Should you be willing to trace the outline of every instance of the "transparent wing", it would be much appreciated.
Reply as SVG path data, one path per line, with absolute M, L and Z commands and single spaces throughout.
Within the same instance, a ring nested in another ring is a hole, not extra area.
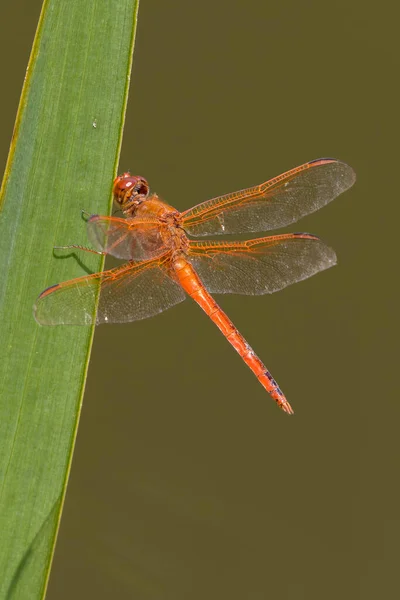
M 43 325 L 72 324 L 82 325 L 129 322 L 146 318 L 161 312 L 185 299 L 185 295 L 181 287 L 168 276 L 168 263 L 169 253 L 158 259 L 137 263 L 132 262 L 114 269 L 64 282 L 53 286 L 41 293 L 34 307 L 34 315 L 37 322 Z M 98 296 L 100 300 L 96 316 L 93 307 Z
M 155 220 L 139 220 L 134 218 L 128 219 L 96 215 L 92 215 L 87 222 L 87 227 L 88 237 L 91 243 L 96 250 L 106 253 L 121 259 L 136 260 L 145 260 L 159 255 L 166 249 L 161 234 L 160 223 Z
M 307 278 L 336 264 L 336 257 L 335 252 L 318 238 L 310 234 L 304 233 L 293 233 L 284 235 L 270 236 L 242 242 L 225 242 L 211 241 L 190 243 L 189 258 L 209 292 L 214 293 L 229 293 L 249 295 L 258 295 L 275 292 L 291 284 Z
M 190 235 L 196 236 L 263 231 L 283 227 L 322 207 L 353 185 L 355 181 L 355 173 L 350 166 L 334 159 L 319 159 L 302 165 L 257 186 L 222 196 L 204 202 L 183 213 L 183 226 Z

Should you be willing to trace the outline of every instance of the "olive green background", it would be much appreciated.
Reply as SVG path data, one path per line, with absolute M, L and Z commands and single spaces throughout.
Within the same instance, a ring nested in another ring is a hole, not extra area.
M 270 1 L 229 2 L 225 0 L 183 1 L 141 0 L 132 82 L 120 169 L 145 176 L 153 189 L 180 211 L 213 196 L 256 184 L 310 159 L 331 155 L 352 164 L 359 178 L 354 188 L 324 209 L 289 229 L 317 233 L 338 251 L 339 266 L 270 297 L 218 296 L 218 301 L 270 369 L 295 409 L 294 418 L 281 413 L 218 331 L 190 300 L 155 318 L 122 326 L 102 326 L 96 333 L 76 451 L 47 598 L 194 600 L 212 599 L 253 600 L 375 599 L 399 597 L 399 468 L 398 305 L 399 131 L 399 71 L 398 16 L 392 9 L 395 3 Z M 41 4 L 38 0 L 18 0 L 0 6 L 1 132 L 0 140 L 1 164 L 5 164 L 21 87 Z M 84 232 L 80 240 L 59 240 L 59 244 L 86 242 Z

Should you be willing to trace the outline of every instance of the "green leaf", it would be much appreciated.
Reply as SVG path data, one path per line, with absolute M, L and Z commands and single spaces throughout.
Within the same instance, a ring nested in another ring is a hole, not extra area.
M 86 244 L 86 229 L 80 211 L 107 214 L 110 208 L 112 181 L 116 171 L 127 99 L 138 4 L 138 0 L 47 0 L 44 4 L 25 81 L 1 193 L 0 234 L 0 259 L 2 278 L 0 299 L 0 598 L 40 598 L 44 595 L 67 483 L 84 388 L 93 330 L 85 327 L 40 327 L 33 319 L 32 306 L 39 293 L 48 285 L 103 268 L 99 256 L 85 253 L 78 258 L 61 251 L 53 251 L 53 245 Z

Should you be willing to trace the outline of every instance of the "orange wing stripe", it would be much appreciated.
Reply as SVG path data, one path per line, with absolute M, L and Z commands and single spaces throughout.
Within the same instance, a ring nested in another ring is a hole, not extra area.
M 196 236 L 261 231 L 285 226 L 322 207 L 351 186 L 355 180 L 354 171 L 345 163 L 332 159 L 319 159 L 297 167 L 259 185 L 212 199 L 196 206 L 182 214 L 182 224 L 189 234 Z
M 171 256 L 169 252 L 156 259 L 134 263 L 128 263 L 117 268 L 54 285 L 44 291 L 37 300 L 34 309 L 35 318 L 41 324 L 52 325 L 63 324 L 86 325 L 104 323 L 129 322 L 146 318 L 154 315 L 185 299 L 185 294 L 179 285 L 169 276 Z M 98 309 L 96 314 L 95 307 L 98 300 Z
M 218 241 L 190 242 L 188 256 L 208 291 L 212 293 L 232 293 L 250 295 L 257 295 L 276 292 L 291 284 L 305 279 L 336 264 L 336 253 L 317 237 L 307 233 L 294 233 L 266 237 L 240 242 Z
M 87 222 L 88 238 L 96 250 L 123 259 L 139 261 L 153 258 L 164 252 L 166 248 L 160 230 L 160 224 L 158 220 L 152 219 L 130 218 L 129 219 L 94 215 Z

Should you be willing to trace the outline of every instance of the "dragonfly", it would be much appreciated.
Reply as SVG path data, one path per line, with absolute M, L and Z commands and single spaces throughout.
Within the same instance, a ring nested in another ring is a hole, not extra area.
M 219 329 L 280 408 L 291 415 L 294 411 L 275 379 L 212 296 L 227 293 L 253 295 L 273 293 L 336 264 L 336 253 L 318 237 L 309 233 L 286 233 L 242 241 L 200 239 L 204 236 L 261 232 L 286 226 L 317 210 L 351 187 L 355 181 L 355 172 L 348 164 L 332 158 L 321 158 L 303 164 L 259 185 L 210 199 L 181 213 L 150 191 L 147 179 L 126 172 L 115 178 L 113 185 L 113 199 L 124 217 L 92 215 L 87 219 L 87 232 L 92 248 L 76 245 L 62 247 L 109 255 L 127 261 L 120 266 L 53 285 L 40 294 L 34 307 L 35 320 L 42 325 L 85 325 L 130 322 L 151 317 L 181 302 L 188 296 L 198 304 Z

